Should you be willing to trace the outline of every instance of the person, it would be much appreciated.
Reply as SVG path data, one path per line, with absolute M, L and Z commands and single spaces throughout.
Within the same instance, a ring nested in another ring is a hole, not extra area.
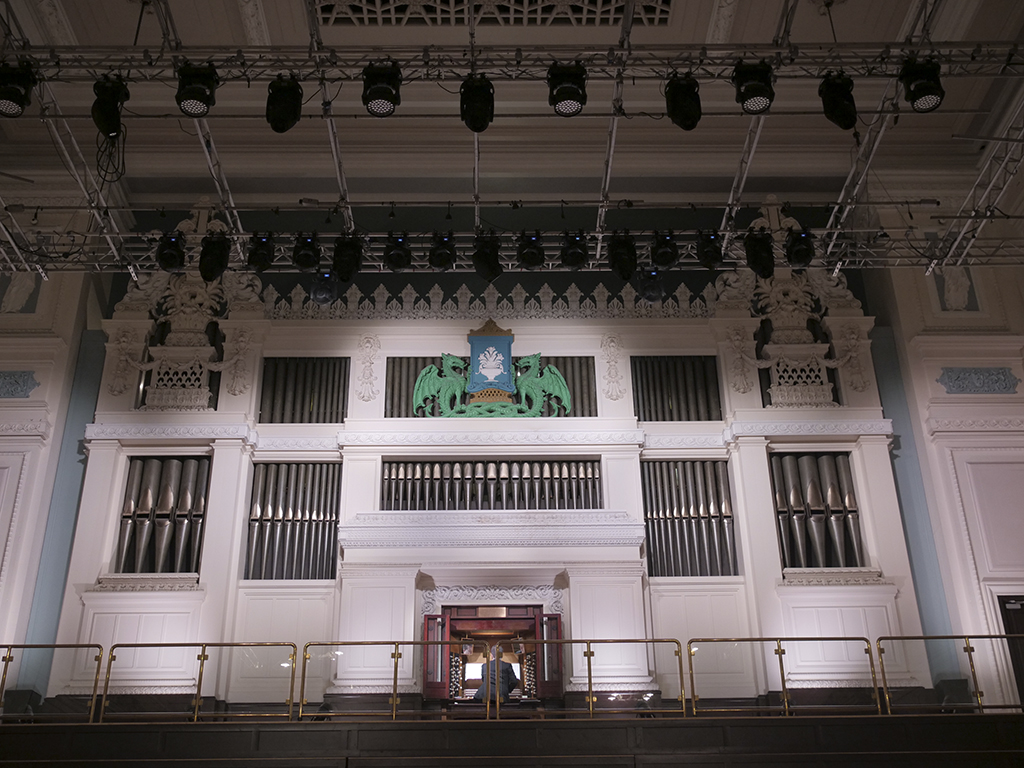
M 501 660 L 502 647 L 498 645 L 490 648 L 489 659 L 483 664 L 481 685 L 474 694 L 474 701 L 483 701 L 486 695 L 494 702 L 499 696 L 502 704 L 508 703 L 510 692 L 519 686 L 520 682 L 516 676 L 511 664 Z

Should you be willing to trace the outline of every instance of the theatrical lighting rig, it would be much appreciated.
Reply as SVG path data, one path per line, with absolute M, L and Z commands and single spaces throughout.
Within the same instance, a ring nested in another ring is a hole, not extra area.
M 185 264 L 185 238 L 180 232 L 164 233 L 159 241 L 156 250 L 156 260 L 159 267 L 164 271 L 173 272 L 183 269 Z
M 642 272 L 639 284 L 639 293 L 644 300 L 650 303 L 655 303 L 663 300 L 665 295 L 665 289 L 662 277 L 659 271 L 655 269 L 647 269 Z
M 635 272 L 638 264 L 635 240 L 629 233 L 627 229 L 622 232 L 615 231 L 609 239 L 607 247 L 609 265 L 612 271 L 624 281 L 630 280 Z
M 577 234 L 564 233 L 563 240 L 563 245 L 560 251 L 560 256 L 561 264 L 565 267 L 576 270 L 585 266 L 589 260 L 589 253 L 585 235 L 581 229 Z
M 124 103 L 130 98 L 129 91 L 122 78 L 118 75 L 114 76 L 105 75 L 95 82 L 93 88 L 95 99 L 91 109 L 91 114 L 93 121 L 101 136 L 110 139 L 116 139 L 120 137 L 122 132 L 121 114 Z
M 321 249 L 317 233 L 313 232 L 309 235 L 297 234 L 294 244 L 292 258 L 293 264 L 302 271 L 312 271 L 319 268 L 321 257 Z
M 857 118 L 857 111 L 855 102 L 852 92 L 854 86 L 853 80 L 842 71 L 828 71 L 822 80 L 819 86 L 818 92 L 822 102 L 823 113 L 826 118 L 843 130 L 850 130 L 856 126 Z
M 324 270 L 318 273 L 316 277 L 312 280 L 309 291 L 309 297 L 315 303 L 322 306 L 328 306 L 338 299 L 338 294 L 339 282 L 330 271 Z
M 220 277 L 227 269 L 230 257 L 231 241 L 223 232 L 216 232 L 207 235 L 202 239 L 201 244 L 199 263 L 199 273 L 203 280 L 208 283 L 212 282 Z
M 334 279 L 341 283 L 350 282 L 362 268 L 364 245 L 362 238 L 355 234 L 346 234 L 335 239 L 332 266 Z
M 39 79 L 37 73 L 28 62 L 21 62 L 16 66 L 12 66 L 5 63 L 0 65 L 0 116 L 7 117 L 20 117 L 31 101 L 31 91 Z
M 247 265 L 256 272 L 261 273 L 273 265 L 275 250 L 275 241 L 272 233 L 260 234 L 254 233 L 250 239 L 247 260 Z
M 722 239 L 718 232 L 714 231 L 704 232 L 698 230 L 696 244 L 696 259 L 703 267 L 713 270 L 719 268 L 724 261 Z
M 667 268 L 673 266 L 677 261 L 679 257 L 679 249 L 672 232 L 659 233 L 657 230 L 653 232 L 650 250 L 652 263 L 657 267 L 662 268 Z
M 500 251 L 501 243 L 499 238 L 493 230 L 487 234 L 479 233 L 474 240 L 474 250 L 472 256 L 472 260 L 476 273 L 489 283 L 494 281 L 503 271 L 500 259 Z
M 371 64 L 366 66 L 363 71 L 363 86 L 362 101 L 369 114 L 376 117 L 387 117 L 393 114 L 397 106 L 401 104 L 400 89 L 402 81 L 401 71 L 398 63 L 393 61 L 381 64 Z
M 470 74 L 463 82 L 460 88 L 460 118 L 473 133 L 481 133 L 487 128 L 494 118 L 494 87 L 490 80 L 482 74 Z
M 785 250 L 787 263 L 794 268 L 807 268 L 813 260 L 815 255 L 814 242 L 815 238 L 813 234 L 805 229 L 799 231 L 790 229 L 786 237 Z
M 766 112 L 770 107 L 774 99 L 775 94 L 772 83 L 773 71 L 770 65 L 764 61 L 753 64 L 748 64 L 741 61 L 734 68 L 732 76 L 732 82 L 736 89 L 736 102 L 741 104 L 743 111 L 748 114 L 755 115 Z
M 568 65 L 554 64 L 548 69 L 547 82 L 549 89 L 549 105 L 553 107 L 556 114 L 563 117 L 571 117 L 580 114 L 587 102 L 586 88 L 587 72 L 582 63 L 577 62 Z
M 428 262 L 431 267 L 440 271 L 448 271 L 456 263 L 457 257 L 453 232 L 449 231 L 448 233 L 434 232 L 431 246 L 428 253 Z
M 540 232 L 530 235 L 523 231 L 520 235 L 517 244 L 517 258 L 519 265 L 525 269 L 532 270 L 541 268 L 544 264 L 545 258 L 545 254 Z
M 215 92 L 220 83 L 219 77 L 213 64 L 193 65 L 186 62 L 177 68 L 178 86 L 176 94 L 176 101 L 182 113 L 191 118 L 203 118 L 208 114 L 210 109 L 215 103 Z
M 673 123 L 684 130 L 691 131 L 696 128 L 702 116 L 701 100 L 699 94 L 699 83 L 690 73 L 682 76 L 674 75 L 667 82 L 665 87 L 666 113 Z
M 743 239 L 743 243 L 747 265 L 757 276 L 763 279 L 770 279 L 774 273 L 773 237 L 771 233 L 763 228 L 758 230 L 749 230 Z
M 412 265 L 412 253 L 407 241 L 407 234 L 399 234 L 389 233 L 384 245 L 383 260 L 388 269 L 394 272 L 402 271 Z
M 293 75 L 286 79 L 283 74 L 279 76 L 269 84 L 266 106 L 266 119 L 272 130 L 277 133 L 284 133 L 296 125 L 301 118 L 303 91 L 301 85 Z
M 940 81 L 940 64 L 934 60 L 919 62 L 912 58 L 905 61 L 899 75 L 899 80 L 904 89 L 905 98 L 915 112 L 924 113 L 933 111 L 939 107 L 944 99 L 945 93 Z

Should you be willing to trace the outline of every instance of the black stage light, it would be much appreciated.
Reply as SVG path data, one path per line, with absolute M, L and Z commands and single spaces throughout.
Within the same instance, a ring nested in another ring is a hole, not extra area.
M 547 79 L 549 90 L 549 105 L 554 107 L 556 114 L 565 117 L 571 117 L 579 114 L 588 101 L 585 87 L 587 76 L 586 70 L 582 64 L 577 62 L 570 65 L 553 64 L 548 70 Z
M 22 62 L 15 66 L 0 63 L 0 116 L 7 117 L 20 117 L 30 103 L 32 89 L 38 81 L 36 71 L 26 62 Z
M 384 245 L 383 254 L 383 261 L 389 270 L 396 272 L 406 269 L 412 264 L 412 255 L 411 250 L 407 242 L 407 233 L 399 234 L 389 233 Z
M 946 94 L 940 82 L 940 66 L 938 62 L 933 60 L 918 62 L 913 59 L 909 59 L 904 62 L 899 75 L 899 79 L 904 89 L 906 99 L 911 105 L 915 112 L 924 113 L 931 112 L 940 106 Z
M 488 234 L 479 233 L 474 240 L 474 251 L 472 255 L 472 260 L 477 274 L 488 282 L 492 282 L 504 271 L 500 261 L 500 240 L 493 230 Z
M 247 262 L 249 266 L 258 273 L 260 273 L 272 266 L 274 260 L 275 246 L 275 242 L 272 233 L 268 233 L 264 235 L 254 233 L 250 240 Z
M 786 237 L 785 246 L 786 261 L 792 268 L 807 268 L 813 260 L 815 255 L 814 244 L 815 237 L 812 233 L 805 229 L 798 231 L 790 229 Z
M 673 266 L 677 262 L 679 255 L 678 247 L 672 232 L 661 233 L 655 230 L 652 236 L 651 246 L 650 250 L 652 263 L 657 267 L 666 268 Z
M 740 60 L 734 69 L 732 77 L 732 81 L 736 89 L 736 102 L 741 104 L 745 113 L 754 115 L 762 113 L 769 109 L 774 99 L 775 95 L 772 83 L 773 72 L 771 67 L 766 61 L 748 65 Z
M 642 272 L 639 287 L 639 293 L 644 300 L 650 303 L 655 303 L 663 300 L 665 295 L 665 287 L 663 282 L 661 273 L 655 269 L 647 269 Z
M 350 282 L 360 270 L 362 266 L 363 250 L 364 246 L 362 238 L 354 234 L 342 235 L 335 239 L 332 266 L 334 279 L 338 282 L 345 283 Z
M 105 75 L 94 83 L 93 90 L 96 97 L 91 109 L 91 114 L 93 121 L 101 135 L 110 139 L 117 139 L 122 133 L 121 115 L 123 105 L 130 97 L 128 89 L 119 75 L 112 77 Z
M 524 230 L 520 235 L 517 246 L 517 254 L 519 265 L 524 268 L 530 270 L 538 269 L 543 266 L 545 259 L 545 254 L 540 233 L 538 229 L 533 235 L 528 235 Z
M 223 232 L 215 232 L 205 236 L 201 242 L 199 265 L 199 273 L 203 280 L 208 283 L 212 282 L 220 277 L 228 267 L 232 242 Z
M 759 277 L 765 279 L 771 278 L 774 273 L 773 239 L 771 233 L 762 228 L 758 230 L 749 230 L 744 239 L 744 247 L 748 267 Z
M 453 233 L 450 231 L 446 234 L 439 232 L 433 232 L 432 244 L 428 252 L 428 262 L 431 267 L 440 271 L 445 271 L 453 267 L 457 259 Z
M 484 75 L 468 75 L 460 87 L 460 115 L 462 120 L 469 129 L 476 133 L 481 133 L 488 127 L 494 116 L 494 87 L 490 80 Z
M 637 268 L 637 256 L 634 238 L 626 230 L 621 233 L 616 230 L 609 239 L 607 247 L 609 265 L 614 273 L 618 275 L 624 281 L 630 280 Z
M 321 306 L 329 306 L 337 300 L 339 285 L 337 280 L 333 274 L 328 270 L 321 270 L 312 281 L 310 286 L 309 295 L 310 299 L 315 303 Z
M 821 98 L 824 116 L 830 121 L 842 129 L 847 131 L 856 127 L 857 115 L 856 105 L 852 92 L 854 85 L 853 80 L 842 71 L 828 71 L 819 85 L 818 93 Z
M 220 83 L 215 67 L 211 64 L 199 65 L 192 65 L 186 62 L 177 69 L 178 87 L 176 94 L 176 101 L 181 112 L 190 118 L 204 118 L 215 103 L 215 92 Z
M 722 265 L 723 261 L 722 239 L 718 232 L 714 231 L 703 232 L 699 230 L 697 234 L 696 249 L 696 256 L 698 263 L 708 269 L 717 269 Z
M 575 234 L 571 234 L 567 232 L 564 234 L 563 245 L 560 252 L 560 257 L 562 265 L 571 269 L 579 269 L 585 266 L 589 260 L 589 256 L 586 238 L 582 230 Z
M 702 112 L 698 81 L 691 75 L 687 74 L 683 76 L 673 76 L 667 81 L 665 89 L 666 111 L 672 122 L 684 130 L 691 131 L 696 127 L 702 116 Z
M 309 235 L 298 233 L 295 240 L 292 257 L 294 265 L 303 271 L 311 271 L 319 268 L 321 257 L 321 250 L 317 234 L 314 232 Z
M 185 261 L 185 238 L 180 232 L 164 233 L 160 239 L 156 251 L 156 258 L 158 266 L 165 271 L 172 272 L 180 270 L 184 267 Z
M 363 69 L 363 88 L 362 101 L 370 115 L 378 117 L 387 117 L 393 114 L 397 106 L 401 103 L 400 90 L 402 79 L 400 68 L 396 61 L 382 64 L 370 64 Z
M 294 76 L 287 78 L 279 74 L 276 79 L 269 84 L 266 106 L 266 119 L 274 132 L 285 133 L 299 122 L 301 115 L 303 96 L 303 90 L 300 84 Z

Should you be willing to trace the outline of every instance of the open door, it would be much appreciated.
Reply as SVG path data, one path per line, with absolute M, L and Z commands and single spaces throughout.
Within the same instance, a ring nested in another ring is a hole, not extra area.
M 450 699 L 449 681 L 450 677 L 450 648 L 447 642 L 450 638 L 450 626 L 448 617 L 444 615 L 425 615 L 424 639 L 429 643 L 423 647 L 424 697 L 430 699 Z M 428 644 L 436 640 L 436 645 Z
M 562 672 L 563 646 L 559 644 L 537 644 L 537 666 L 536 697 L 541 699 L 562 697 Z M 536 618 L 536 638 L 543 640 L 556 640 L 562 638 L 560 614 L 538 614 Z

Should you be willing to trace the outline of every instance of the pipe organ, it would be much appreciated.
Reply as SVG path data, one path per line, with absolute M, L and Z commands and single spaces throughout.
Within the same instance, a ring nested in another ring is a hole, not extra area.
M 210 473 L 210 459 L 202 456 L 180 456 L 167 458 L 130 458 L 127 485 L 122 507 L 114 571 L 120 573 L 198 573 L 202 548 L 203 528 Z
M 771 473 L 781 554 L 784 567 L 860 567 L 866 565 L 862 544 L 858 510 L 848 454 L 799 454 L 777 453 L 771 456 Z
M 340 423 L 344 421 L 349 377 L 349 359 L 344 357 L 325 357 L 297 358 L 282 357 L 264 359 L 259 419 L 259 423 Z
M 645 460 L 641 462 L 641 471 L 648 554 L 648 572 L 650 576 L 712 576 L 736 574 L 735 536 L 727 465 L 726 461 Z
M 722 411 L 716 358 L 711 356 L 635 356 L 630 358 L 634 398 L 634 411 L 638 421 L 713 421 L 722 419 Z
M 600 462 L 595 460 L 579 461 L 537 461 L 503 460 L 483 462 L 413 462 L 385 461 L 383 465 L 381 507 L 386 510 L 460 510 L 529 509 L 602 509 Z
M 249 519 L 245 579 L 334 579 L 336 574 L 338 517 L 341 480 L 341 465 L 337 463 L 260 463 L 255 465 Z

